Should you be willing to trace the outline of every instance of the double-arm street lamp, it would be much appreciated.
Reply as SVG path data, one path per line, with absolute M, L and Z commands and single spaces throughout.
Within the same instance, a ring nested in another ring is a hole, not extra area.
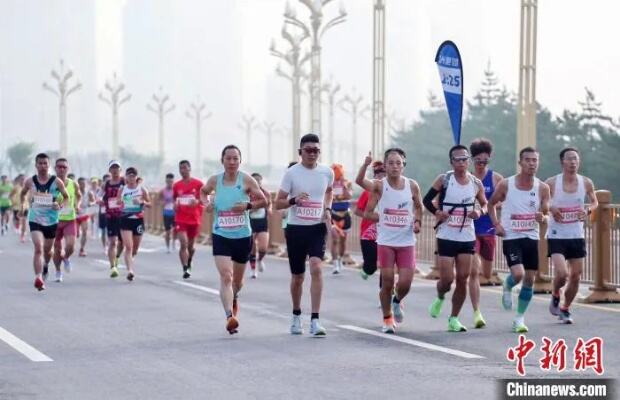
M 126 85 L 119 80 L 116 73 L 113 73 L 112 80 L 106 80 L 104 88 L 107 92 L 107 98 L 101 91 L 99 94 L 99 99 L 110 106 L 112 113 L 112 158 L 118 158 L 120 153 L 119 150 L 119 137 L 118 110 L 120 106 L 131 99 L 131 93 L 123 94 Z
M 198 96 L 195 101 L 190 104 L 189 109 L 185 112 L 186 116 L 194 121 L 196 132 L 196 140 L 195 159 L 198 176 L 202 178 L 203 174 L 202 151 L 202 122 L 211 117 L 212 113 L 206 111 L 206 107 L 205 103 L 201 101 L 200 97 Z
M 164 116 L 174 110 L 176 106 L 173 104 L 169 104 L 170 99 L 169 95 L 164 93 L 160 85 L 158 93 L 152 95 L 152 100 L 154 104 L 149 103 L 146 107 L 158 116 L 158 132 L 159 156 L 163 163 L 165 157 L 165 153 L 164 146 L 165 148 L 164 125 Z

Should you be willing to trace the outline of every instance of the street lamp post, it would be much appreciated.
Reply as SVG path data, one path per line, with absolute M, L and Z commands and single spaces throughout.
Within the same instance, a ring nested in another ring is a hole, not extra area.
M 204 102 L 203 103 L 198 95 L 196 100 L 190 104 L 189 109 L 185 112 L 186 116 L 194 121 L 196 132 L 196 138 L 195 161 L 197 165 L 197 170 L 198 176 L 203 177 L 202 148 L 202 122 L 211 117 L 212 113 L 210 112 L 206 112 L 206 106 Z
M 273 161 L 273 138 L 274 134 L 278 131 L 275 127 L 275 122 L 267 121 L 263 121 L 262 125 L 259 126 L 259 129 L 265 133 L 267 137 L 268 145 L 267 153 L 268 155 L 268 162 L 270 166 Z
M 122 95 L 126 85 L 119 80 L 116 73 L 113 73 L 112 80 L 106 80 L 104 88 L 108 93 L 108 97 L 105 97 L 101 91 L 99 94 L 99 99 L 111 107 L 112 115 L 112 158 L 119 158 L 119 137 L 118 114 L 119 107 L 131 99 L 131 94 Z
M 250 114 L 242 115 L 241 121 L 238 126 L 244 131 L 246 136 L 247 160 L 248 164 L 252 163 L 251 162 L 251 140 L 252 134 L 254 129 L 260 127 L 256 122 L 256 117 Z
M 357 165 L 358 147 L 357 122 L 363 111 L 361 108 L 361 104 L 363 100 L 363 96 L 360 94 L 356 94 L 354 90 L 352 95 L 345 95 L 343 99 L 339 103 L 340 108 L 352 117 L 352 133 L 353 153 L 352 160 L 354 169 Z
M 536 146 L 536 53 L 537 31 L 537 0 L 521 0 L 520 43 L 519 87 L 518 94 L 517 135 L 517 157 L 520 149 L 526 146 Z
M 331 163 L 335 162 L 335 115 L 335 107 L 336 103 L 335 99 L 337 94 L 341 88 L 340 84 L 334 82 L 331 80 L 322 86 L 322 91 L 327 94 L 327 101 L 329 113 L 328 131 L 329 137 L 328 141 L 329 145 L 329 160 Z
M 374 6 L 373 45 L 373 93 L 372 116 L 372 148 L 373 154 L 378 154 L 384 149 L 385 115 L 385 0 L 375 0 Z
M 60 59 L 60 67 L 58 71 L 54 69 L 51 71 L 51 75 L 55 81 L 55 87 L 45 81 L 43 84 L 43 88 L 51 92 L 57 96 L 59 101 L 59 116 L 60 150 L 61 155 L 66 156 L 68 151 L 67 120 L 66 101 L 69 95 L 70 95 L 81 88 L 83 86 L 78 80 L 75 84 L 71 85 L 69 81 L 73 76 L 73 72 L 71 68 L 65 69 L 64 60 Z
M 158 118 L 158 131 L 159 157 L 163 163 L 165 157 L 164 142 L 164 116 L 174 110 L 176 106 L 173 104 L 167 105 L 168 101 L 170 101 L 170 98 L 168 94 L 164 94 L 161 86 L 160 85 L 158 93 L 152 95 L 152 99 L 155 105 L 147 104 L 147 109 L 157 114 Z
M 291 33 L 287 30 L 286 25 L 282 28 L 281 35 L 289 43 L 290 49 L 286 52 L 279 51 L 276 47 L 275 41 L 272 40 L 270 51 L 271 55 L 283 59 L 291 68 L 290 74 L 283 71 L 279 65 L 275 71 L 278 75 L 287 79 L 292 83 L 292 107 L 293 147 L 292 149 L 293 159 L 297 156 L 297 149 L 296 145 L 299 141 L 301 136 L 301 92 L 300 81 L 302 74 L 302 67 L 310 58 L 310 53 L 306 53 L 302 58 L 301 53 L 301 48 L 302 42 L 309 36 L 306 34 L 295 34 Z
M 321 101 L 320 97 L 321 85 L 321 38 L 328 29 L 345 21 L 347 14 L 342 4 L 340 6 L 339 15 L 335 17 L 323 25 L 323 7 L 333 0 L 298 0 L 307 7 L 310 12 L 310 23 L 306 24 L 297 18 L 295 10 L 287 3 L 284 16 L 287 23 L 301 28 L 305 35 L 309 36 L 312 40 L 311 51 L 311 113 L 312 117 L 311 122 L 312 133 L 321 134 Z

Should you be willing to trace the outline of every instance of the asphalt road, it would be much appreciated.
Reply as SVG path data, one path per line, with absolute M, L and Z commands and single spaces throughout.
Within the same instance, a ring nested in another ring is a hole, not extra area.
M 380 334 L 381 313 L 378 307 L 377 276 L 364 282 L 352 268 L 337 276 L 332 276 L 330 267 L 324 270 L 325 285 L 321 318 L 329 333 L 324 339 L 288 334 L 291 308 L 288 284 L 290 276 L 286 259 L 267 258 L 267 270 L 256 280 L 247 279 L 240 298 L 240 333 L 231 337 L 224 329 L 225 317 L 217 293 L 219 282 L 209 247 L 201 246 L 195 258 L 192 279 L 183 282 L 177 256 L 165 253 L 162 238 L 147 235 L 136 263 L 137 278 L 132 284 L 124 279 L 124 269 L 120 278 L 110 279 L 101 246 L 91 240 L 88 258 L 73 257 L 73 271 L 63 283 L 47 282 L 48 289 L 39 293 L 32 286 L 31 243 L 20 244 L 13 233 L 0 239 L 0 399 L 361 399 L 396 398 L 445 399 L 494 399 L 498 378 L 517 378 L 515 364 L 506 359 L 507 348 L 516 346 L 518 336 L 510 331 L 513 314 L 501 310 L 499 288 L 483 288 L 482 309 L 488 328 L 455 334 L 446 332 L 449 300 L 438 320 L 428 317 L 427 308 L 435 294 L 434 282 L 417 279 L 405 303 L 405 320 L 395 335 Z M 617 377 L 620 372 L 620 308 L 616 305 L 574 306 L 575 325 L 562 325 L 547 312 L 548 297 L 535 297 L 525 318 L 531 332 L 526 336 L 538 345 L 525 362 L 527 377 L 596 378 L 594 371 L 574 372 L 572 350 L 577 338 L 603 337 L 605 377 Z M 568 346 L 566 371 L 560 372 L 540 371 L 539 362 L 543 335 L 555 340 L 565 339 Z M 309 324 L 309 294 L 307 278 L 303 304 L 305 331 Z M 471 328 L 472 310 L 468 299 L 460 320 Z

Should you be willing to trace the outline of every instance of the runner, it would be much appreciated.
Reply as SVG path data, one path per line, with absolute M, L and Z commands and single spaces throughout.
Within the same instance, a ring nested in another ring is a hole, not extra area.
M 262 187 L 262 176 L 258 173 L 253 173 L 252 176 L 258 184 L 267 202 L 266 206 L 254 210 L 250 212 L 250 224 L 252 232 L 252 249 L 249 257 L 252 276 L 253 280 L 257 278 L 256 260 L 258 252 L 258 272 L 265 272 L 264 258 L 267 252 L 269 243 L 269 229 L 268 222 L 271 215 L 271 196 L 269 192 Z M 251 197 L 251 201 L 257 201 L 258 199 Z
M 174 193 L 173 188 L 174 178 L 174 174 L 168 173 L 165 178 L 165 187 L 159 191 L 159 201 L 163 208 L 163 220 L 165 235 L 166 252 L 169 254 L 171 251 L 171 247 L 175 251 L 176 233 L 174 230 L 175 213 L 174 208 Z
M 326 336 L 326 331 L 319 321 L 319 315 L 323 285 L 321 266 L 325 251 L 327 230 L 331 222 L 332 185 L 334 179 L 333 170 L 318 163 L 320 152 L 319 136 L 313 134 L 306 134 L 301 138 L 299 151 L 301 162 L 291 167 L 285 172 L 276 201 L 276 209 L 289 209 L 285 232 L 291 277 L 290 289 L 293 306 L 292 323 L 290 329 L 291 334 L 303 334 L 301 318 L 301 299 L 307 259 L 309 257 L 311 280 L 311 321 L 310 334 L 314 336 Z
M 77 214 L 78 235 L 80 239 L 80 246 L 79 257 L 85 257 L 87 254 L 85 250 L 88 237 L 88 233 L 89 221 L 92 215 L 92 207 L 96 202 L 95 196 L 92 190 L 86 187 L 86 178 L 80 177 L 78 181 L 79 192 L 81 196 L 81 200 L 78 207 Z
M 123 247 L 121 242 L 120 229 L 122 210 L 122 201 L 121 194 L 125 185 L 124 179 L 121 175 L 121 163 L 113 159 L 109 164 L 110 179 L 103 185 L 103 193 L 101 205 L 105 206 L 106 218 L 106 225 L 108 241 L 108 257 L 110 265 L 110 278 L 114 278 L 118 277 L 119 273 L 118 267 L 120 255 Z
M 332 169 L 334 173 L 332 213 L 332 228 L 330 233 L 331 239 L 331 246 L 332 262 L 334 266 L 333 274 L 340 274 L 342 267 L 342 259 L 346 253 L 346 246 L 347 236 L 351 226 L 350 201 L 353 192 L 352 187 L 352 183 L 344 178 L 344 167 L 340 164 L 333 164 Z
M 564 149 L 559 153 L 562 169 L 562 173 L 547 180 L 551 192 L 550 209 L 551 217 L 549 220 L 547 232 L 549 255 L 553 264 L 555 274 L 551 302 L 549 309 L 552 315 L 557 316 L 565 324 L 572 324 L 573 320 L 569 309 L 578 291 L 586 250 L 584 226 L 584 221 L 598 205 L 593 182 L 588 178 L 578 174 L 580 163 L 579 151 L 575 148 L 569 147 Z M 568 280 L 564 294 L 564 305 L 560 306 L 561 289 L 567 282 L 567 276 Z M 590 201 L 589 205 L 584 205 L 586 197 Z
M 478 219 L 474 220 L 474 226 L 476 235 L 475 250 L 476 253 L 472 259 L 471 270 L 469 278 L 469 289 L 470 297 L 474 313 L 474 327 L 478 329 L 486 326 L 486 322 L 484 319 L 480 310 L 480 273 L 489 281 L 492 277 L 492 269 L 495 252 L 496 243 L 495 230 L 489 216 L 483 215 Z M 493 149 L 492 144 L 489 140 L 482 138 L 473 141 L 470 145 L 470 150 L 474 166 L 474 171 L 473 175 L 482 182 L 484 189 L 487 202 L 491 197 L 495 188 L 499 183 L 503 176 L 487 167 L 490 162 Z
M 533 284 L 535 275 L 539 265 L 538 251 L 539 229 L 539 224 L 546 222 L 549 208 L 549 186 L 535 177 L 539 163 L 539 154 L 533 147 L 524 147 L 519 154 L 519 160 L 520 172 L 512 177 L 502 179 L 498 185 L 489 203 L 489 214 L 498 236 L 503 237 L 503 251 L 510 269 L 510 273 L 504 281 L 502 301 L 503 307 L 507 310 L 512 309 L 512 288 L 523 280 L 519 296 L 517 313 L 513 323 L 513 331 L 519 333 L 526 333 L 528 329 L 524 322 L 524 315 L 533 295 Z M 502 202 L 501 221 L 497 219 L 496 208 L 499 202 Z
M 401 148 L 389 148 L 384 154 L 384 163 L 388 175 L 380 180 L 374 180 L 370 190 L 371 196 L 366 206 L 364 217 L 375 222 L 377 230 L 378 258 L 382 284 L 379 296 L 383 315 L 382 333 L 395 333 L 396 323 L 402 323 L 404 318 L 403 301 L 410 290 L 416 266 L 415 253 L 416 234 L 421 230 L 422 204 L 420 190 L 417 182 L 402 175 L 406 164 L 406 154 Z M 395 285 L 395 266 L 398 271 L 398 281 Z
M 245 271 L 252 245 L 252 232 L 250 226 L 249 211 L 263 208 L 267 206 L 267 202 L 257 182 L 249 175 L 239 170 L 241 159 L 241 153 L 238 147 L 234 145 L 228 145 L 222 150 L 221 161 L 224 168 L 224 172 L 211 176 L 201 190 L 201 197 L 207 205 L 206 212 L 214 213 L 213 222 L 213 254 L 220 277 L 220 298 L 227 318 L 226 329 L 231 334 L 237 333 L 239 325 L 238 314 L 239 308 L 238 295 L 243 285 L 243 280 Z M 214 201 L 210 201 L 208 197 L 215 192 Z M 250 201 L 250 197 L 257 200 Z
M 464 332 L 468 329 L 460 323 L 458 316 L 467 295 L 467 282 L 470 272 L 475 243 L 475 232 L 473 220 L 478 219 L 481 215 L 486 214 L 487 203 L 482 182 L 468 172 L 470 156 L 467 147 L 460 145 L 454 145 L 449 152 L 449 158 L 453 170 L 438 176 L 424 199 L 424 205 L 437 219 L 437 251 L 439 258 L 439 269 L 440 277 L 437 283 L 437 297 L 429 307 L 429 314 L 436 319 L 440 314 L 446 293 L 450 291 L 456 274 L 456 281 L 455 290 L 452 296 L 452 308 L 448 323 L 448 332 Z M 439 195 L 438 209 L 432 202 Z M 475 207 L 476 199 L 481 207 L 478 211 Z
M 89 213 L 90 217 L 90 225 L 91 239 L 95 239 L 97 238 L 99 223 L 98 219 L 100 206 L 95 202 L 91 207 L 91 209 Z M 96 200 L 101 186 L 101 183 L 99 179 L 95 177 L 90 179 L 90 187 L 88 188 L 88 192 L 92 193 Z M 101 236 L 105 238 L 105 235 Z
M 103 202 L 103 198 L 105 194 L 104 189 L 107 183 L 111 178 L 109 174 L 104 174 L 102 181 L 97 190 L 96 195 L 97 202 L 99 206 L 98 211 L 98 227 L 100 231 L 101 242 L 105 253 L 107 254 L 107 209 L 105 203 Z
M 67 175 L 69 168 L 68 160 L 64 158 L 58 158 L 55 163 L 55 169 L 57 178 L 63 182 L 69 197 L 67 204 L 60 209 L 59 214 L 59 222 L 57 228 L 54 244 L 53 262 L 56 270 L 56 282 L 63 282 L 63 273 L 61 267 L 61 261 L 64 265 L 64 270 L 68 273 L 72 272 L 70 258 L 74 251 L 77 232 L 76 215 L 76 209 L 81 200 L 81 195 L 76 182 Z M 44 276 L 47 274 L 44 268 Z M 63 238 L 64 240 L 64 249 L 63 246 Z
M 179 171 L 182 178 L 173 185 L 173 191 L 175 203 L 175 228 L 179 242 L 179 256 L 183 272 L 183 279 L 187 279 L 191 277 L 192 260 L 195 250 L 194 246 L 196 237 L 198 236 L 202 219 L 203 205 L 200 199 L 200 191 L 203 185 L 202 181 L 191 177 L 191 163 L 185 159 L 179 162 Z
M 13 187 L 11 183 L 8 179 L 8 175 L 2 175 L 0 178 L 0 235 L 3 235 L 7 233 L 9 228 L 9 219 L 11 207 L 11 194 Z
M 39 153 L 35 158 L 36 174 L 25 181 L 24 186 L 20 194 L 20 200 L 23 212 L 27 209 L 26 202 L 26 196 L 30 193 L 28 200 L 30 205 L 29 220 L 29 227 L 34 248 L 33 263 L 35 276 L 34 287 L 40 291 L 45 289 L 44 279 L 42 275 L 44 263 L 47 267 L 52 255 L 52 250 L 58 222 L 58 213 L 61 207 L 66 206 L 69 198 L 62 181 L 49 173 L 49 157 L 44 153 Z M 59 193 L 63 200 L 59 200 Z
M 363 265 L 359 272 L 362 279 L 367 280 L 369 276 L 374 274 L 377 269 L 377 245 L 376 241 L 377 235 L 376 223 L 369 219 L 364 218 L 364 213 L 370 197 L 370 192 L 374 185 L 373 181 L 365 178 L 367 168 L 372 163 L 373 175 L 373 180 L 382 180 L 385 176 L 385 169 L 383 161 L 372 162 L 372 157 L 370 152 L 359 170 L 356 179 L 356 183 L 364 189 L 357 202 L 356 208 L 354 212 L 357 216 L 362 218 L 360 226 L 360 246 L 362 251 L 363 261 Z M 380 288 L 381 286 L 381 278 L 380 280 Z
M 130 282 L 134 280 L 135 276 L 134 265 L 134 259 L 138 251 L 144 231 L 144 207 L 150 207 L 150 197 L 148 191 L 141 185 L 137 183 L 138 170 L 133 167 L 128 167 L 125 172 L 125 185 L 120 193 L 120 197 L 122 202 L 122 210 L 120 226 L 121 239 L 124 246 L 125 253 L 124 257 L 128 273 L 127 278 Z
M 25 242 L 26 227 L 27 207 L 25 213 L 26 214 L 22 213 L 22 205 L 20 199 L 20 194 L 24 184 L 25 178 L 24 174 L 20 174 L 14 179 L 13 186 L 13 190 L 11 194 L 11 200 L 13 211 L 13 223 L 16 233 L 20 236 L 20 240 L 22 243 Z M 26 201 L 26 206 L 28 204 Z

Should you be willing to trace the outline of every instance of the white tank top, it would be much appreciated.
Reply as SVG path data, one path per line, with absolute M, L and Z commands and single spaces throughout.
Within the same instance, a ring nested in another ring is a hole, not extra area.
M 555 183 L 554 192 L 550 202 L 551 206 L 557 207 L 562 215 L 562 222 L 556 222 L 552 215 L 549 217 L 547 237 L 554 239 L 580 239 L 584 238 L 584 223 L 578 219 L 578 212 L 584 210 L 586 191 L 583 176 L 577 174 L 577 191 L 573 193 L 568 193 L 563 190 L 563 174 L 560 174 L 555 177 Z
M 400 190 L 395 189 L 389 185 L 386 177 L 382 179 L 383 192 L 377 207 L 379 214 L 379 221 L 377 224 L 377 244 L 387 246 L 401 247 L 414 246 L 416 242 L 415 234 L 413 230 L 414 220 L 414 213 L 413 194 L 411 188 L 410 180 L 403 177 L 404 183 L 404 188 Z
M 468 173 L 469 182 L 462 186 L 451 173 L 446 190 L 442 211 L 450 212 L 449 218 L 443 223 L 439 225 L 436 236 L 439 239 L 462 242 L 470 242 L 476 240 L 474 224 L 472 219 L 467 217 L 468 213 L 474 210 L 476 195 L 480 188 L 476 182 L 476 178 L 472 175 Z M 454 206 L 458 204 L 463 206 Z
M 529 238 L 535 240 L 539 240 L 539 225 L 535 219 L 535 214 L 540 210 L 540 199 L 539 190 L 541 181 L 535 177 L 532 189 L 524 191 L 517 188 L 515 184 L 515 176 L 508 177 L 508 189 L 505 200 L 502 204 L 501 215 L 501 224 L 505 231 L 505 235 L 504 240 L 524 238 Z

